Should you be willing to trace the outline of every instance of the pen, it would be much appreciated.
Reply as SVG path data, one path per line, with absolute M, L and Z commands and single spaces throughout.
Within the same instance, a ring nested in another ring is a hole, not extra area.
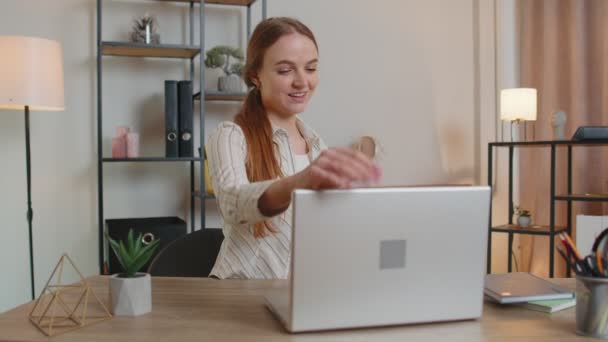
M 570 256 L 574 254 L 570 246 L 565 239 L 560 233 L 559 235 L 558 235 L 565 249 L 565 253 L 567 254 L 568 258 L 568 260 L 570 260 Z
M 598 270 L 602 276 L 604 273 L 604 269 L 603 262 L 600 250 L 599 249 L 595 251 L 595 253 L 596 263 L 598 267 Z
M 571 259 L 569 256 L 570 254 L 565 251 L 561 247 L 557 246 L 556 248 L 561 256 L 562 256 L 567 264 L 574 270 L 576 274 L 581 275 L 585 275 L 579 264 Z
M 560 236 L 563 236 L 566 241 L 574 254 L 575 258 L 579 260 L 582 260 L 583 258 L 576 247 L 576 246 L 567 233 L 562 232 L 561 234 L 560 232 Z
M 594 265 L 594 259 L 592 255 L 588 255 L 590 256 L 585 257 L 585 266 L 589 272 L 591 276 L 598 277 L 596 276 L 600 276 L 600 275 Z

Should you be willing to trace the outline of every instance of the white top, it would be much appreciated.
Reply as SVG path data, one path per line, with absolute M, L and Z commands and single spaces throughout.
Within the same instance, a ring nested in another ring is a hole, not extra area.
M 295 173 L 299 172 L 306 168 L 310 163 L 309 155 L 305 154 L 301 154 L 303 155 L 294 155 L 294 164 L 295 162 L 294 169 Z
M 226 121 L 219 124 L 217 128 L 210 136 L 207 145 L 209 172 L 220 214 L 223 220 L 223 229 L 224 239 L 215 264 L 210 274 L 219 278 L 243 278 L 254 279 L 287 278 L 291 259 L 292 209 L 291 204 L 286 211 L 273 217 L 263 216 L 258 207 L 258 199 L 275 180 L 269 180 L 251 183 L 247 177 L 245 164 L 247 152 L 246 140 L 240 127 L 233 122 Z M 278 148 L 277 155 L 283 175 L 288 176 L 296 172 L 296 156 L 292 151 L 287 131 L 272 124 L 273 140 Z M 299 131 L 307 142 L 309 161 L 318 157 L 322 150 L 327 148 L 318 135 L 298 118 L 297 123 Z M 269 220 L 278 229 L 278 233 L 268 233 L 265 237 L 255 238 L 253 234 L 254 223 Z

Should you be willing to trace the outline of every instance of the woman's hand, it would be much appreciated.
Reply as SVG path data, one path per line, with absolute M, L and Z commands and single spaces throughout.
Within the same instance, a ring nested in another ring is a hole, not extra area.
M 318 158 L 313 161 L 307 168 L 296 174 L 296 188 L 316 189 L 344 189 L 351 188 L 354 183 L 376 183 L 380 180 L 382 173 L 380 168 L 370 159 L 362 153 L 348 148 L 331 148 L 322 151 Z
M 316 159 L 305 169 L 293 175 L 279 179 L 270 185 L 258 200 L 258 207 L 261 213 L 266 216 L 274 216 L 286 210 L 290 204 L 292 192 L 297 188 L 312 189 L 344 189 L 351 188 L 354 183 L 375 183 L 379 181 L 382 173 L 380 168 L 370 159 L 362 153 L 348 148 L 331 148 L 321 152 L 320 156 Z

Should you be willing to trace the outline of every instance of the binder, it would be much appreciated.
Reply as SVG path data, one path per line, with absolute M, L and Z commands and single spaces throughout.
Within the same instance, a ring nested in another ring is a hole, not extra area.
M 178 81 L 178 111 L 179 133 L 179 157 L 194 157 L 193 130 L 193 94 L 192 81 Z
M 169 80 L 165 80 L 165 135 L 166 157 L 179 157 L 178 126 L 178 96 L 177 81 Z

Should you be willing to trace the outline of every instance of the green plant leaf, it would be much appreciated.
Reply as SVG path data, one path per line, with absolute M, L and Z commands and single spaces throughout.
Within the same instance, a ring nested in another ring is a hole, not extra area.
M 122 259 L 121 246 L 116 241 L 111 238 L 107 232 L 106 233 L 106 237 L 110 244 L 110 245 L 120 264 L 125 268 L 126 262 Z
M 137 238 L 135 242 L 135 246 L 134 248 L 133 255 L 135 255 L 139 254 L 140 251 L 142 246 L 144 245 L 142 241 L 142 238 L 143 234 L 141 233 L 139 233 Z
M 149 244 L 142 248 L 137 255 L 134 255 L 133 260 L 138 259 L 149 250 L 155 248 L 159 244 L 160 240 L 156 239 Z
M 132 268 L 133 272 L 139 271 L 143 265 L 147 263 L 153 254 L 155 250 L 158 246 L 160 241 L 159 239 L 155 239 L 155 240 L 145 247 L 141 251 L 134 259 L 132 263 Z
M 133 241 L 134 236 L 134 232 L 132 228 L 130 228 L 128 234 L 127 239 L 127 243 L 128 251 L 133 251 L 135 248 L 134 239 Z
M 135 277 L 137 272 L 147 263 L 160 243 L 160 239 L 154 239 L 147 245 L 143 244 L 142 235 L 140 232 L 136 239 L 133 229 L 130 228 L 126 241 L 114 241 L 106 231 L 106 237 L 112 249 L 124 271 L 126 277 L 129 278 Z
M 135 273 L 141 270 L 141 269 L 149 260 L 153 254 L 155 249 L 151 249 L 146 252 L 147 253 L 142 254 L 136 263 L 134 263 L 132 268 L 134 272 Z
M 207 57 L 205 60 L 205 66 L 207 67 L 214 68 L 218 68 L 223 66 L 225 62 L 225 56 L 223 55 L 217 50 L 212 49 L 206 53 Z
M 234 48 L 232 52 L 232 57 L 233 57 L 239 60 L 244 60 L 244 55 L 243 51 L 239 48 Z
M 232 66 L 230 67 L 230 71 L 233 75 L 234 74 L 241 76 L 242 75 L 242 71 L 244 67 L 245 66 L 241 63 L 234 63 L 236 64 L 232 64 Z
M 133 262 L 133 257 L 129 252 L 122 241 L 119 242 L 120 249 L 119 247 L 120 256 L 125 264 L 121 264 L 125 270 L 129 268 L 129 267 Z

